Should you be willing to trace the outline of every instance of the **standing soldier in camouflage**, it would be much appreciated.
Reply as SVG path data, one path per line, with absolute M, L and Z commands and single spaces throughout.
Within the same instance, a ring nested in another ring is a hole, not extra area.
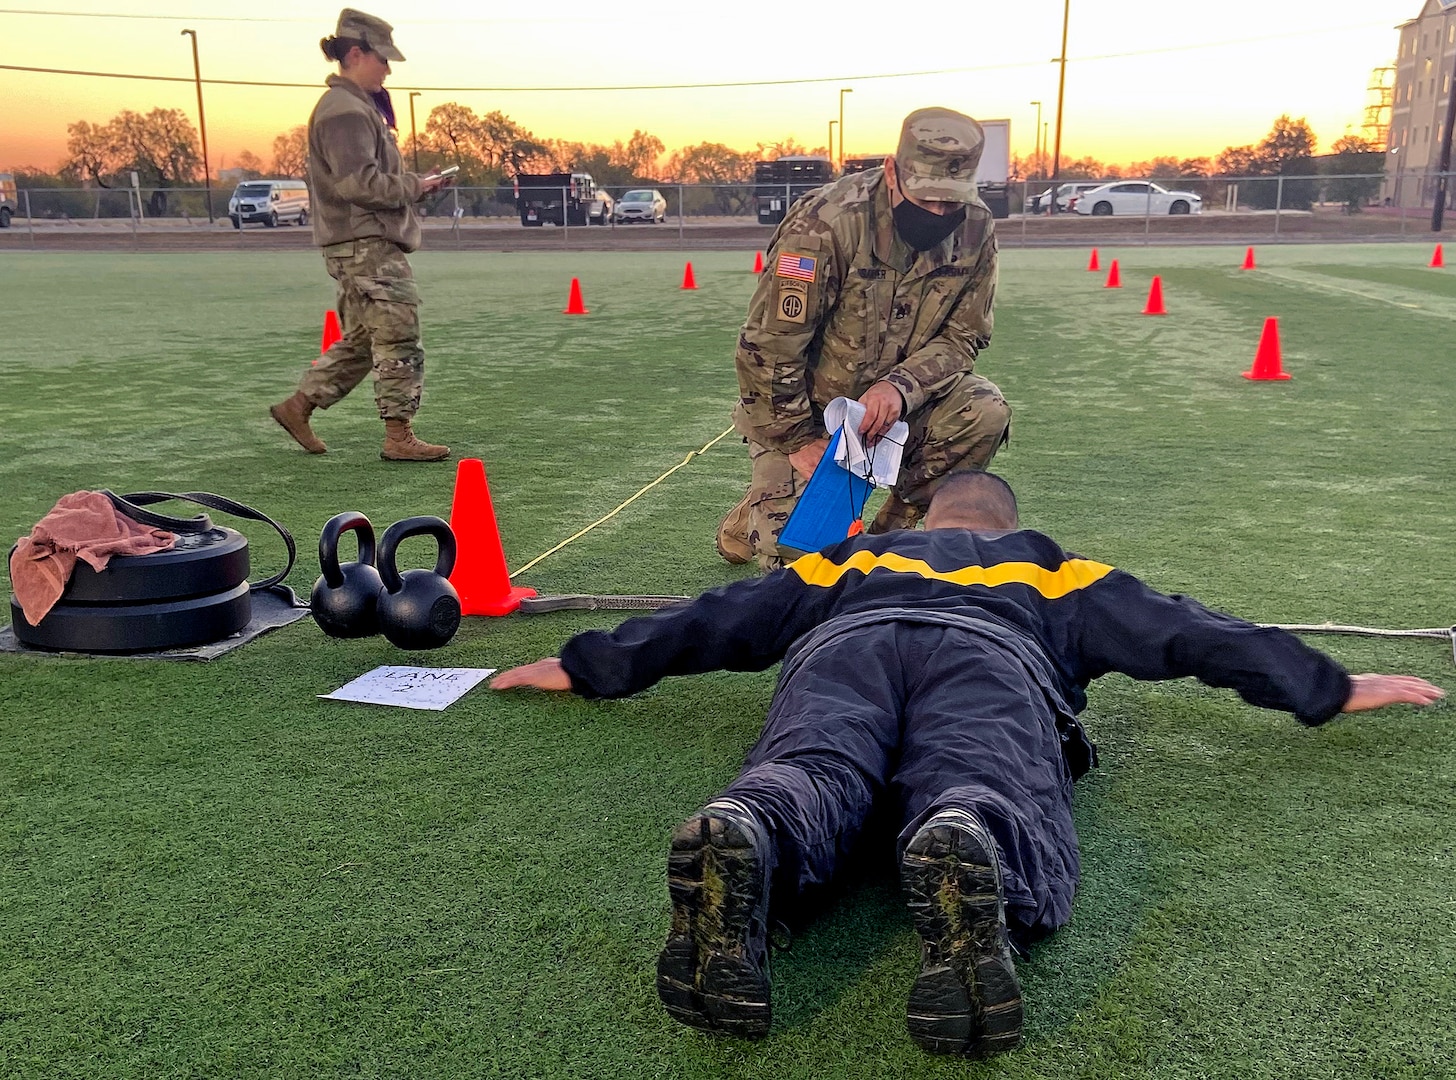
M 785 565 L 775 541 L 829 442 L 822 408 L 835 397 L 855 398 L 867 407 L 861 431 L 869 441 L 882 437 L 898 419 L 910 425 L 900 479 L 868 530 L 873 534 L 916 525 L 940 479 L 955 471 L 984 468 L 1008 437 L 1011 411 L 995 384 L 973 373 L 974 359 L 990 342 L 998 260 L 991 213 L 978 196 L 975 176 L 985 137 L 974 119 L 944 108 L 913 111 L 904 121 L 897 150 L 881 167 L 845 177 L 810 194 L 791 209 L 776 232 L 735 353 L 740 396 L 732 418 L 749 447 L 753 477 L 747 494 L 718 527 L 717 548 L 730 563 L 744 563 L 755 556 L 765 571 Z
M 269 412 L 308 453 L 323 454 L 327 448 L 309 427 L 311 413 L 339 402 L 373 370 L 376 400 L 386 431 L 381 457 L 396 461 L 438 461 L 448 456 L 449 447 L 421 442 L 413 433 L 412 420 L 420 405 L 424 362 L 418 314 L 419 294 L 406 253 L 418 250 L 422 234 L 414 204 L 450 182 L 437 176 L 424 177 L 405 171 L 393 131 L 393 110 L 383 84 L 392 62 L 405 60 L 392 43 L 392 27 L 381 19 L 347 8 L 340 13 L 335 35 L 320 41 L 325 56 L 341 65 L 310 117 L 308 129 L 309 165 L 314 241 L 321 247 L 328 272 L 337 281 L 337 307 L 343 335 L 304 375 L 295 394 Z

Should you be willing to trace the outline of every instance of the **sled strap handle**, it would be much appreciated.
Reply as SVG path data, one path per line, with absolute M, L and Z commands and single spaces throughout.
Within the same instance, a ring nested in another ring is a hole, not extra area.
M 203 533 L 214 528 L 211 518 L 205 512 L 190 518 L 179 518 L 144 509 L 146 505 L 171 500 L 187 501 L 241 518 L 262 522 L 274 528 L 283 539 L 287 550 L 287 564 L 283 570 L 261 581 L 250 584 L 250 589 L 256 591 L 270 588 L 282 582 L 291 570 L 296 560 L 296 547 L 293 537 L 281 524 L 257 509 L 216 494 L 205 492 L 174 493 L 160 492 L 140 492 L 121 495 L 106 490 L 102 491 L 120 512 L 138 522 L 177 533 Z

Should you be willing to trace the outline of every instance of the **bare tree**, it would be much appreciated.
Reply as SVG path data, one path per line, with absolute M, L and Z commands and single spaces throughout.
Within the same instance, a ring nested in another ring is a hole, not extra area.
M 144 115 L 125 109 L 102 127 L 82 121 L 68 126 L 68 158 L 63 168 L 76 175 L 86 177 L 105 187 L 117 186 L 129 172 L 136 172 L 140 183 L 153 189 L 149 200 L 151 212 L 159 215 L 166 212 L 169 188 L 196 181 L 202 165 L 199 141 L 194 127 L 181 110 L 157 108 Z
M 240 173 L 240 179 L 258 179 L 264 175 L 264 163 L 257 155 L 245 149 L 238 154 L 235 167 Z
M 300 125 L 283 134 L 276 136 L 273 143 L 273 174 L 281 178 L 305 178 L 307 173 L 308 146 L 306 126 Z

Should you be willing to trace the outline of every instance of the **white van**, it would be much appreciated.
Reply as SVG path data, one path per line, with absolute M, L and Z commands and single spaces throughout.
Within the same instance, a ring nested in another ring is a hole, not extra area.
M 261 179 L 241 182 L 228 203 L 228 215 L 235 229 L 241 229 L 246 222 L 261 222 L 271 228 L 283 223 L 308 224 L 311 198 L 306 184 L 303 180 L 271 180 Z

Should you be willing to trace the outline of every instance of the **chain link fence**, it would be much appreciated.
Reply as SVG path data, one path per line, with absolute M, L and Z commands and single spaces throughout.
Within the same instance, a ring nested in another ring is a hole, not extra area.
M 1054 198 L 1047 181 L 1023 181 L 987 189 L 986 201 L 1007 215 L 996 226 L 1002 247 L 1074 245 L 1088 243 L 1252 243 L 1419 239 L 1432 234 L 1434 204 L 1443 193 L 1449 205 L 1456 187 L 1451 175 L 1411 169 L 1394 176 L 1383 174 L 1083 180 L 1063 183 Z M 583 199 L 572 189 L 537 189 L 518 195 L 512 186 L 451 188 L 421 204 L 427 246 L 481 249 L 634 249 L 676 247 L 763 248 L 786 207 L 804 194 L 802 185 L 661 184 L 593 188 Z M 311 247 L 311 229 L 229 217 L 236 198 L 232 188 L 29 188 L 20 189 L 8 211 L 8 229 L 0 229 L 0 247 L 85 248 L 86 239 L 129 239 L 137 246 L 210 247 Z

